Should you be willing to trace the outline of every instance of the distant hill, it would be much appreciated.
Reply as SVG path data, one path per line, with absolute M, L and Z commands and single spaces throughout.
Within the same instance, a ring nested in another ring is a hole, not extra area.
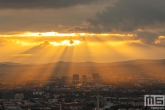
M 0 65 L 22 65 L 20 63 L 8 62 L 1 62 Z
M 53 62 L 44 64 L 25 64 L 27 65 L 49 65 L 56 64 L 54 65 L 59 64 L 65 65 L 72 64 L 77 64 L 90 65 L 88 66 L 93 65 L 109 65 L 113 66 L 118 65 L 126 65 L 133 64 L 131 65 L 140 64 L 151 64 L 158 63 L 163 64 L 165 63 L 165 59 L 156 60 L 144 59 L 138 59 L 136 60 L 122 61 L 118 62 L 106 63 L 99 63 L 87 61 L 85 62 L 64 62 L 66 61 Z M 24 64 L 12 62 L 0 62 L 0 65 L 8 65 L 12 66 L 13 65 L 18 65 L 16 66 L 21 65 L 19 66 L 24 65 L 26 65 Z
M 120 65 L 133 64 L 152 64 L 156 63 L 154 64 L 158 63 L 162 64 L 165 63 L 165 59 L 156 60 L 142 59 L 139 59 L 135 60 L 131 60 L 127 61 L 115 62 L 109 64 L 116 65 Z
M 146 77 L 152 76 L 161 78 L 165 78 L 165 59 L 159 60 L 154 60 L 140 59 L 138 60 L 134 60 L 117 62 L 109 63 L 105 63 L 85 62 L 66 62 L 62 61 L 58 62 L 54 62 L 45 64 L 24 64 L 14 63 L 10 62 L 0 63 L 0 76 L 2 75 L 8 77 L 10 77 L 14 79 L 18 78 L 19 80 L 25 78 L 25 79 L 28 77 L 36 79 L 40 78 L 43 79 L 53 78 L 55 76 L 72 76 L 72 74 L 77 74 L 82 75 L 86 74 L 89 77 L 91 77 L 93 73 L 98 73 L 104 78 L 108 80 L 113 80 L 109 77 L 114 77 L 113 79 L 117 76 L 120 77 L 126 77 L 124 76 L 131 77 L 131 76 L 138 77 Z

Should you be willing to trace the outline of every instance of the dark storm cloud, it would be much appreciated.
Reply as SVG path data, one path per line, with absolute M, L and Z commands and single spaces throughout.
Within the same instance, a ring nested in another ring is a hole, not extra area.
M 99 30 L 102 32 L 122 31 L 126 32 L 127 30 L 128 32 L 133 31 L 139 29 L 144 29 L 148 27 L 152 26 L 155 24 L 164 23 L 165 21 L 165 0 L 118 0 L 116 3 L 115 1 L 113 6 L 111 6 L 107 7 L 105 11 L 99 12 L 96 14 L 95 18 L 87 18 L 86 21 L 89 25 L 85 27 L 76 27 L 75 30 L 80 31 L 87 31 L 96 32 Z
M 158 39 L 159 34 L 150 32 L 139 32 L 135 38 L 135 39 L 139 39 L 145 43 L 150 44 L 154 44 L 156 39 Z
M 143 45 L 147 44 L 157 46 L 161 46 L 165 47 L 165 38 L 161 38 L 159 37 L 163 34 L 162 33 L 156 32 L 152 32 L 142 31 L 144 32 L 139 32 L 136 34 L 137 35 L 133 37 L 135 41 L 136 40 L 140 40 L 145 44 Z
M 45 8 L 60 8 L 73 6 L 81 4 L 85 4 L 93 2 L 96 2 L 96 0 L 0 0 L 0 9 L 38 9 L 42 8 L 40 9 Z

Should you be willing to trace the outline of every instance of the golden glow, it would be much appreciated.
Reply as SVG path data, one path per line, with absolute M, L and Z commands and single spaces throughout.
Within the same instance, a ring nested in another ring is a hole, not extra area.
M 4 34 L 0 35 L 1 38 L 2 36 L 2 39 L 6 37 L 10 37 L 11 38 L 9 42 L 12 43 L 19 44 L 17 45 L 29 46 L 33 46 L 44 45 L 61 46 L 73 46 L 82 44 L 82 42 L 86 42 L 85 39 L 87 40 L 87 39 L 91 42 L 93 41 L 98 42 L 97 36 L 99 39 L 105 42 L 109 42 L 110 45 L 115 46 L 120 45 L 128 41 L 129 42 L 133 42 L 129 40 L 121 41 L 113 41 L 113 36 L 115 39 L 115 36 L 122 37 L 128 37 L 137 36 L 134 34 L 123 34 L 105 33 L 98 34 L 90 33 L 67 33 L 49 32 L 24 32 L 22 33 Z M 31 37 L 33 37 L 33 41 L 23 40 L 16 40 L 20 38 L 17 37 L 23 37 L 23 39 Z M 46 39 L 43 41 L 38 41 L 36 40 L 41 38 L 42 38 Z M 11 39 L 15 37 L 17 39 Z M 47 39 L 51 38 L 51 40 L 47 40 Z M 82 38 L 87 37 L 84 39 Z M 95 38 L 96 36 L 96 40 Z M 91 36 L 93 37 L 90 37 Z M 70 39 L 72 40 L 69 40 Z M 46 41 L 48 42 L 45 42 Z
M 40 33 L 32 33 L 28 32 L 23 34 L 18 35 L 18 36 L 22 37 L 26 37 L 35 36 L 33 37 L 37 36 L 40 36 Z
M 52 37 L 55 36 L 76 36 L 76 33 L 64 33 L 50 32 L 40 32 L 42 33 L 38 32 L 34 33 L 28 32 L 29 33 L 24 33 L 19 35 L 19 36 L 24 37 L 38 36 L 41 36 L 39 37 L 44 36 Z
M 25 56 L 23 57 L 33 56 L 33 54 L 16 54 L 14 55 L 10 55 L 13 56 Z
M 14 43 L 19 44 L 25 46 L 37 46 L 45 43 L 46 42 L 48 43 L 45 45 L 49 45 L 49 44 L 53 46 L 74 46 L 82 44 L 83 43 L 79 40 L 63 40 L 60 42 L 52 42 L 46 41 L 37 43 L 27 42 L 29 43 L 25 42 L 18 41 Z
M 164 44 L 165 40 L 165 36 L 159 36 L 158 39 L 156 39 L 154 43 L 157 44 Z
M 160 44 L 161 42 L 159 39 L 157 41 L 156 39 L 154 43 L 156 44 Z
M 65 33 L 51 32 L 22 32 L 24 33 L 19 33 L 15 34 L 17 33 L 11 34 L 1 34 L 0 37 L 51 37 L 55 36 L 53 37 L 57 36 L 62 37 L 66 37 L 69 36 L 67 37 L 71 36 L 70 37 L 74 36 L 72 37 L 77 36 L 122 36 L 120 37 L 125 36 L 130 36 L 128 37 L 137 36 L 134 34 L 119 34 L 105 33 L 98 34 L 90 33 Z
M 120 36 L 121 37 L 126 36 L 133 37 L 131 36 L 136 36 L 136 34 L 96 34 L 99 36 Z
M 165 36 L 159 36 L 160 39 L 164 39 L 165 37 Z
M 69 46 L 80 45 L 82 42 L 78 40 L 64 40 L 61 42 L 51 42 L 49 43 L 55 46 Z
M 150 58 L 155 57 L 153 53 L 161 53 L 163 51 L 152 48 L 152 50 L 148 48 L 143 48 L 143 46 L 138 47 L 136 44 L 142 44 L 142 40 L 136 40 L 131 36 L 137 36 L 134 34 L 112 34 L 106 33 L 104 34 L 85 33 L 68 33 L 46 32 L 23 32 L 25 33 L 2 35 L 0 35 L 0 42 L 2 45 L 0 49 L 1 52 L 0 57 L 2 62 L 8 61 L 22 63 L 47 63 L 60 61 L 77 62 L 91 61 L 96 62 L 112 62 L 122 60 L 132 59 L 145 58 Z M 40 67 L 36 66 L 32 66 L 27 70 L 17 76 L 13 80 L 20 84 L 29 82 L 32 80 L 40 80 L 42 81 L 49 80 L 56 71 L 60 75 L 64 70 L 66 75 L 70 75 L 74 73 L 78 73 L 79 72 L 88 74 L 95 73 L 105 73 L 112 70 L 106 68 L 104 69 L 93 66 L 91 68 L 83 69 L 80 68 L 76 69 L 74 64 L 70 64 L 64 69 L 58 70 L 60 65 L 52 63 L 48 66 L 42 66 Z M 160 40 L 164 41 L 165 36 L 159 36 L 157 43 L 161 43 Z M 146 69 L 142 67 L 138 67 L 144 70 Z M 10 38 L 4 38 L 8 36 Z M 126 45 L 128 44 L 134 44 L 132 45 Z M 105 77 L 109 77 L 106 74 Z M 126 72 L 130 70 L 125 70 Z M 116 38 L 117 35 L 117 40 Z M 77 85 L 80 86 L 82 85 Z

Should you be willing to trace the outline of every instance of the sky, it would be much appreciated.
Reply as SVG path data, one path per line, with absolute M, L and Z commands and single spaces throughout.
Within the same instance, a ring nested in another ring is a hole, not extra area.
M 86 61 L 101 62 L 113 62 L 137 59 L 165 59 L 165 1 L 163 0 L 0 0 L 0 62 L 36 63 L 45 63 L 61 61 L 86 62 Z

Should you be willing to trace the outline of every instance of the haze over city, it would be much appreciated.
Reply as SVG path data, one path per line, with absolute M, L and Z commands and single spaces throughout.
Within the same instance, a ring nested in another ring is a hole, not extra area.
M 152 94 L 164 96 L 165 78 L 165 11 L 165 0 L 0 0 L 0 110 L 36 110 L 40 109 L 45 110 L 148 110 L 148 104 L 144 103 L 145 96 L 151 98 Z

